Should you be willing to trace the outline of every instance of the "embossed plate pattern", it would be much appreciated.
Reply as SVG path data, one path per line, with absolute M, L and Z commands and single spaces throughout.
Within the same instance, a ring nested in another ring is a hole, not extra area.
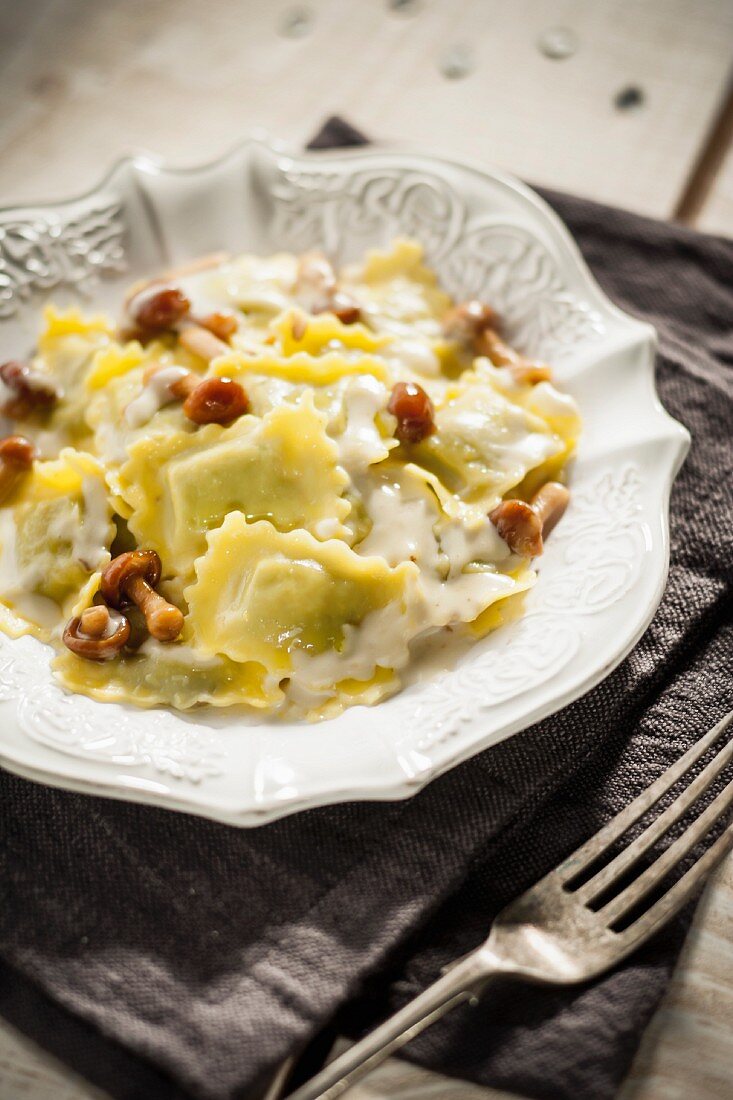
M 168 170 L 152 159 L 123 160 L 93 192 L 67 203 L 0 212 L 0 330 L 3 358 L 25 353 L 34 340 L 40 306 L 50 296 L 62 303 L 78 300 L 115 310 L 123 288 L 134 278 L 210 250 L 301 250 L 320 244 L 345 262 L 401 233 L 419 238 L 446 288 L 458 298 L 478 294 L 496 305 L 520 349 L 552 361 L 561 384 L 580 402 L 586 427 L 572 474 L 573 499 L 568 514 L 550 541 L 523 618 L 502 628 L 466 653 L 455 668 L 409 686 L 375 710 L 359 706 L 317 727 L 246 719 L 231 713 L 201 711 L 187 715 L 106 704 L 62 692 L 50 678 L 48 648 L 31 639 L 0 639 L 0 758 L 6 766 L 32 778 L 71 788 L 183 809 L 238 825 L 256 824 L 308 806 L 352 799 L 404 798 L 444 770 L 572 701 L 606 675 L 637 641 L 659 602 L 667 573 L 667 505 L 671 483 L 688 447 L 687 432 L 660 408 L 653 383 L 654 331 L 616 309 L 594 283 L 563 225 L 535 194 L 504 176 L 413 153 L 353 152 L 292 157 L 251 140 L 217 163 L 183 171 Z

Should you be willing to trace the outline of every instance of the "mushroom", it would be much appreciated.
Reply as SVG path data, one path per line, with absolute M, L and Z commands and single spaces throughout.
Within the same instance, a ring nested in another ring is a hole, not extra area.
M 130 634 L 130 624 L 127 618 L 117 610 L 112 610 L 102 603 L 87 608 L 80 616 L 72 618 L 65 627 L 62 639 L 67 648 L 77 655 L 89 660 L 102 661 L 114 658 L 128 641 Z
M 487 356 L 495 366 L 509 368 L 515 381 L 519 384 L 534 385 L 543 381 L 552 381 L 552 371 L 549 365 L 537 361 L 527 360 L 507 344 L 494 329 L 487 329 L 481 333 L 476 342 L 476 349 L 479 354 Z
M 146 342 L 154 336 L 166 333 L 176 333 L 182 346 L 207 362 L 229 351 L 228 340 L 238 327 L 236 317 L 231 312 L 212 312 L 198 317 L 191 312 L 191 302 L 185 293 L 176 285 L 158 282 L 147 285 L 133 293 L 125 305 L 134 327 L 124 332 L 127 337 L 135 336 Z
M 14 419 L 25 419 L 33 413 L 47 411 L 55 405 L 59 396 L 56 388 L 47 376 L 24 363 L 12 360 L 0 365 L 0 391 L 4 388 L 11 391 L 0 407 L 1 414 Z
M 238 328 L 238 322 L 234 312 L 221 310 L 194 317 L 195 321 L 202 327 L 210 332 L 222 342 L 227 343 Z
M 164 380 L 170 378 L 164 385 L 172 400 L 183 400 L 183 413 L 196 424 L 214 423 L 227 424 L 245 413 L 249 407 L 249 398 L 243 387 L 237 382 L 227 377 L 213 377 L 201 379 L 196 373 L 180 368 L 161 367 L 157 363 L 152 369 L 148 368 L 143 376 L 144 385 L 149 386 L 157 376 Z M 166 403 L 159 394 L 160 405 Z
M 296 294 L 305 298 L 315 300 L 329 298 L 336 290 L 337 284 L 334 270 L 330 262 L 324 253 L 320 251 L 310 251 L 299 256 L 294 290 Z
M 471 347 L 477 355 L 488 357 L 495 366 L 509 368 L 515 381 L 519 384 L 533 384 L 551 380 L 552 374 L 550 367 L 546 364 L 526 359 L 506 343 L 497 332 L 498 322 L 497 314 L 489 306 L 475 298 L 454 306 L 446 315 L 443 321 L 443 332 L 447 338 Z
M 178 338 L 181 345 L 187 350 L 208 362 L 230 351 L 230 346 L 202 324 L 188 321 L 178 327 Z
M 352 296 L 341 290 L 337 290 L 323 305 L 313 309 L 312 313 L 332 312 L 342 324 L 349 325 L 358 322 L 361 318 L 361 308 Z
M 184 292 L 174 284 L 152 283 L 133 294 L 126 304 L 127 311 L 134 323 L 145 332 L 151 335 L 173 330 L 177 324 L 190 312 L 191 304 Z
M 0 440 L 0 503 L 4 502 L 11 493 L 20 479 L 31 470 L 34 461 L 37 456 L 36 450 L 32 443 L 24 437 L 19 435 L 13 435 Z
M 112 560 L 101 575 L 100 591 L 105 602 L 120 610 L 131 602 L 140 608 L 151 636 L 161 641 L 171 641 L 178 637 L 183 627 L 184 618 L 180 609 L 171 604 L 155 591 L 161 575 L 161 563 L 159 555 L 153 550 L 136 550 L 123 553 Z
M 443 320 L 443 333 L 449 339 L 468 345 L 472 344 L 483 331 L 497 327 L 498 320 L 494 310 L 486 304 L 477 299 L 472 299 L 456 305 L 448 311 Z
M 249 400 L 245 390 L 238 382 L 226 377 L 211 377 L 199 382 L 183 402 L 183 413 L 196 424 L 217 423 L 226 425 L 248 411 Z
M 566 510 L 570 497 L 566 487 L 556 482 L 546 482 L 535 495 L 530 503 L 516 499 L 502 501 L 488 516 L 512 552 L 525 557 L 539 556 L 543 551 L 543 541 L 552 531 Z
M 429 396 L 419 384 L 411 381 L 395 383 L 386 409 L 398 419 L 394 435 L 402 444 L 418 443 L 435 431 L 434 408 Z
M 294 289 L 296 294 L 313 314 L 331 312 L 344 324 L 353 324 L 361 319 L 361 307 L 352 296 L 338 288 L 335 272 L 329 260 L 322 252 L 314 251 L 302 255 L 299 260 Z

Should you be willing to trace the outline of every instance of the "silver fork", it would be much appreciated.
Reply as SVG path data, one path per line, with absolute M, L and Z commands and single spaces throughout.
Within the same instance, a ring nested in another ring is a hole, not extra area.
M 710 831 L 717 820 L 733 805 L 733 779 L 651 865 L 594 911 L 589 906 L 603 894 L 608 893 L 644 854 L 689 810 L 733 758 L 733 740 L 727 739 L 711 761 L 643 832 L 589 879 L 576 888 L 573 882 L 604 856 L 615 842 L 679 781 L 728 728 L 733 718 L 732 711 L 627 807 L 554 870 L 497 915 L 487 940 L 478 948 L 446 969 L 440 979 L 294 1092 L 288 1100 L 333 1100 L 460 1002 L 475 1000 L 492 978 L 504 975 L 544 984 L 573 984 L 596 977 L 633 951 L 670 919 L 695 893 L 733 845 L 733 827 L 729 827 L 646 912 L 618 931 L 614 927 L 643 901 Z

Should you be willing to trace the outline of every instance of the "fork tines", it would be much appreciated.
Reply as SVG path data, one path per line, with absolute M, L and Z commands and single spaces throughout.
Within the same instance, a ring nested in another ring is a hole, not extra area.
M 621 891 L 598 907 L 597 912 L 608 928 L 613 929 L 651 892 L 663 885 L 663 880 L 710 832 L 715 824 L 733 804 L 733 779 L 649 867 L 626 885 L 631 867 L 678 821 L 693 808 L 702 795 L 720 776 L 733 758 L 733 739 L 726 739 L 713 758 L 661 814 L 609 862 L 575 889 L 573 883 L 609 850 L 615 842 L 685 776 L 730 726 L 733 716 L 732 711 L 636 799 L 564 862 L 554 873 L 579 901 L 590 906 L 617 885 Z M 645 938 L 688 898 L 692 896 L 705 877 L 733 845 L 733 828 L 728 828 L 692 865 L 680 879 L 641 916 L 621 933 L 629 939 Z

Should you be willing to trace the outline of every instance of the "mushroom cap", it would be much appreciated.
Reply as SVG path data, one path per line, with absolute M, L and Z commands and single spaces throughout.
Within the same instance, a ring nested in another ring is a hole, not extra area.
M 21 469 L 29 469 L 37 456 L 36 448 L 26 437 L 18 435 L 12 435 L 0 440 L 0 459 L 7 464 L 15 466 Z
M 513 553 L 526 557 L 536 557 L 543 553 L 542 520 L 532 506 L 522 500 L 510 499 L 501 502 L 490 514 L 489 518 Z
M 163 332 L 171 329 L 189 313 L 192 304 L 181 288 L 173 284 L 160 282 L 150 284 L 139 291 L 128 303 L 128 311 L 136 323 L 150 332 Z
M 424 439 L 435 431 L 434 407 L 428 394 L 418 383 L 411 381 L 395 383 L 386 409 L 397 418 L 396 438 L 404 444 L 417 443 Z
M 26 363 L 15 360 L 11 360 L 0 364 L 0 380 L 16 397 L 6 404 L 6 414 L 19 418 L 37 409 L 46 411 L 58 401 L 59 393 L 51 378 L 38 370 L 34 369 Z
M 130 624 L 127 618 L 113 609 L 110 613 L 110 619 L 116 628 L 110 633 L 97 637 L 85 634 L 80 630 L 81 622 L 81 617 L 77 616 L 71 619 L 66 625 L 62 639 L 66 647 L 77 655 L 86 659 L 100 661 L 109 660 L 116 656 L 129 639 L 130 633 Z
M 491 307 L 477 299 L 472 299 L 456 305 L 449 310 L 443 319 L 443 331 L 447 338 L 468 342 L 474 339 L 486 330 L 496 328 L 498 324 L 498 319 L 496 313 Z
M 196 424 L 216 423 L 221 424 L 230 423 L 248 411 L 249 401 L 246 391 L 238 382 L 226 377 L 210 377 L 201 381 L 186 398 L 183 405 L 183 413 Z
M 109 563 L 101 575 L 100 591 L 105 602 L 119 608 L 130 602 L 125 592 L 125 584 L 134 577 L 142 577 L 152 588 L 158 584 L 161 574 L 161 561 L 159 555 L 154 550 L 136 550 L 120 554 Z

